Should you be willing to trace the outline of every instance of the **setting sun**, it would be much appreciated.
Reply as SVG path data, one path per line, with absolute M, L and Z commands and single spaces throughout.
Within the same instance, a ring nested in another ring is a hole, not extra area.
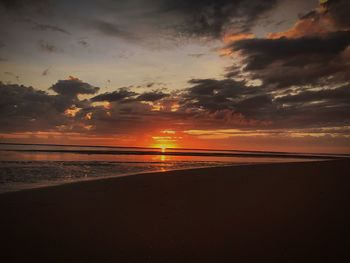
M 151 147 L 158 148 L 160 148 L 162 152 L 166 152 L 164 151 L 168 148 L 178 148 L 179 146 L 179 140 L 180 142 L 183 138 L 181 136 L 177 136 L 176 133 L 176 131 L 172 130 L 163 130 L 159 132 L 159 134 L 152 136 L 152 142 L 153 140 Z

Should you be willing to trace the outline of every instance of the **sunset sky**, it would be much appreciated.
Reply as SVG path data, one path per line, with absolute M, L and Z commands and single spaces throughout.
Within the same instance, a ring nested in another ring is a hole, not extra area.
M 72 144 L 231 149 L 281 151 L 350 153 L 350 1 L 346 0 L 157 0 L 31 0 L 0 0 L 0 142 L 49 143 Z

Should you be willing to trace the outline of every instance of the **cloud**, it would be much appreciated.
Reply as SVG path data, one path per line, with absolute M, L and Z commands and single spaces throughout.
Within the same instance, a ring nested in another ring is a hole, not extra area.
M 54 91 L 58 94 L 66 96 L 73 97 L 77 96 L 79 94 L 92 94 L 90 95 L 97 93 L 100 89 L 82 81 L 77 78 L 70 76 L 69 79 L 65 80 L 60 80 L 49 88 Z
M 42 73 L 42 76 L 47 76 L 49 73 L 50 68 L 45 69 Z
M 194 36 L 206 36 L 216 38 L 220 38 L 226 33 L 240 33 L 250 31 L 252 27 L 260 16 L 274 7 L 277 1 L 273 0 L 264 1 L 250 0 L 238 0 L 234 1 L 228 0 L 196 0 L 192 1 L 182 0 L 177 1 L 165 0 L 160 1 L 159 13 L 171 15 L 178 17 L 178 21 L 175 25 L 178 31 Z
M 225 54 L 234 55 L 240 58 L 242 63 L 241 67 L 235 65 L 227 68 L 226 77 L 234 78 L 237 77 L 253 79 L 262 81 L 264 89 L 285 89 L 294 86 L 303 86 L 307 85 L 316 86 L 331 86 L 343 84 L 349 81 L 350 66 L 347 61 L 350 57 L 350 31 L 349 24 L 344 23 L 345 18 L 342 9 L 349 5 L 349 1 L 338 0 L 336 1 L 329 1 L 320 5 L 315 9 L 301 16 L 295 25 L 288 30 L 269 34 L 266 38 L 254 38 L 234 40 L 224 48 Z
M 39 49 L 45 52 L 54 53 L 58 53 L 62 51 L 62 50 L 54 45 L 41 40 L 42 41 L 38 41 L 38 43 Z
M 240 65 L 236 63 L 226 69 L 226 79 L 219 80 L 211 79 L 196 79 L 189 81 L 192 85 L 182 97 L 182 107 L 203 116 L 219 119 L 224 123 L 236 123 L 242 117 L 241 125 L 264 126 L 276 129 L 281 128 L 331 127 L 335 125 L 349 125 L 346 115 L 350 115 L 350 103 L 348 99 L 350 87 L 350 66 L 348 62 L 350 57 L 350 31 L 345 27 L 345 23 L 336 22 L 340 12 L 338 6 L 345 5 L 343 1 L 331 1 L 315 10 L 301 16 L 295 26 L 289 30 L 269 35 L 265 38 L 257 38 L 253 35 L 225 40 L 224 42 L 232 41 L 224 47 L 231 56 L 239 59 Z
M 295 85 L 319 85 L 326 83 L 341 83 L 349 80 L 350 67 L 347 61 L 349 53 L 350 37 L 350 31 L 338 31 L 318 36 L 294 38 L 264 39 L 248 39 L 235 42 L 228 47 L 234 52 L 239 52 L 243 58 L 244 67 L 243 72 L 251 78 L 261 80 L 266 85 L 275 85 L 281 88 L 285 88 Z M 238 73 L 236 68 L 228 69 L 227 76 L 234 77 Z
M 350 2 L 346 0 L 330 0 L 324 5 L 326 5 L 327 11 L 330 17 L 332 17 L 337 27 L 340 28 L 349 29 L 350 25 L 350 19 L 349 14 L 350 6 Z
M 26 86 L 14 84 L 5 84 L 0 81 L 0 132 L 10 133 L 11 132 L 33 132 L 37 131 L 54 132 L 86 132 L 89 127 L 86 122 L 85 115 L 80 114 L 88 111 L 93 108 L 89 100 L 77 98 L 78 94 L 94 94 L 99 89 L 72 77 L 70 80 L 63 81 L 59 81 L 50 88 L 57 94 L 52 94 Z
M 277 32 L 269 34 L 269 38 L 278 38 L 282 37 L 293 38 L 297 38 L 307 36 L 324 35 L 328 33 L 337 31 L 350 30 L 350 21 L 349 17 L 347 13 L 350 8 L 350 4 L 349 1 L 343 0 L 331 0 L 321 4 L 315 9 L 301 16 L 294 26 L 286 31 L 281 32 Z
M 131 91 L 127 88 L 121 88 L 117 90 L 116 91 L 103 93 L 91 98 L 91 101 L 97 102 L 100 101 L 106 101 L 110 102 L 121 101 L 126 99 L 133 98 L 137 93 Z
M 261 69 L 264 67 L 280 60 L 287 60 L 295 65 L 296 62 L 299 67 L 311 62 L 304 57 L 319 55 L 313 59 L 313 61 L 322 60 L 326 57 L 337 55 L 343 51 L 350 43 L 350 31 L 339 31 L 325 35 L 327 36 L 304 37 L 293 39 L 284 38 L 274 39 L 249 39 L 235 42 L 230 46 L 235 51 L 242 51 L 243 55 L 247 55 L 247 70 Z M 299 56 L 304 58 L 304 62 L 299 58 Z M 295 56 L 297 59 L 291 61 Z
M 143 101 L 147 101 L 152 102 L 160 100 L 166 97 L 170 96 L 170 94 L 167 94 L 160 91 L 154 91 L 150 92 L 146 92 L 142 94 L 137 97 L 137 100 Z
M 187 55 L 194 58 L 199 58 L 204 56 L 206 54 L 200 53 L 192 53 L 190 54 Z
M 4 84 L 0 82 L 0 129 L 2 132 L 23 131 L 27 131 L 50 130 L 55 129 L 56 126 L 64 123 L 64 117 L 61 116 L 62 113 L 55 106 L 56 96 L 50 95 L 45 92 L 37 90 L 31 87 L 16 85 Z
M 89 45 L 87 41 L 83 39 L 82 39 L 78 41 L 78 45 L 79 44 L 84 47 L 88 47 Z
M 151 131 L 158 127 L 169 127 L 181 130 L 190 130 L 194 127 L 199 130 L 224 129 L 240 128 L 252 133 L 258 129 L 271 135 L 281 129 L 298 129 L 310 132 L 311 129 L 331 129 L 335 127 L 350 126 L 350 102 L 347 98 L 350 94 L 350 85 L 345 85 L 329 89 L 300 87 L 290 91 L 279 93 L 272 89 L 267 91 L 261 87 L 248 86 L 247 82 L 230 79 L 193 79 L 189 81 L 190 86 L 181 92 L 167 94 L 157 90 L 143 93 L 137 93 L 125 88 L 120 88 L 115 91 L 104 93 L 94 96 L 99 89 L 74 77 L 67 80 L 59 80 L 50 89 L 56 93 L 52 94 L 29 87 L 0 83 L 0 132 L 42 131 L 77 132 L 88 135 L 107 135 L 136 134 L 141 129 L 146 132 Z M 91 99 L 79 99 L 78 94 L 92 95 Z M 341 130 L 337 130 L 338 136 L 345 136 Z M 108 104 L 95 102 L 108 102 Z
M 280 103 L 290 103 L 301 104 L 313 102 L 323 103 L 327 101 L 329 103 L 333 101 L 338 105 L 344 104 L 349 104 L 348 100 L 350 96 L 350 85 L 345 85 L 340 87 L 331 89 L 327 89 L 309 90 L 302 91 L 294 95 L 290 94 L 277 98 L 276 101 Z
M 91 20 L 89 23 L 90 27 L 107 36 L 121 38 L 130 41 L 135 41 L 139 39 L 133 34 L 127 31 L 123 30 L 117 25 L 116 24 L 101 20 L 95 19 L 96 20 Z
M 236 34 L 250 32 L 257 21 L 267 12 L 273 9 L 280 0 L 268 0 L 264 1 L 256 0 L 194 0 L 190 1 L 184 0 L 179 0 L 175 1 L 171 0 L 127 1 L 110 1 L 104 6 L 105 18 L 114 17 L 118 13 L 118 24 L 105 20 L 97 19 L 90 21 L 90 27 L 107 35 L 112 36 L 120 37 L 131 40 L 137 36 L 144 38 L 158 36 L 171 38 L 176 40 L 184 38 L 211 38 L 220 39 L 226 34 Z M 128 25 L 128 30 L 121 29 L 120 25 Z
M 189 84 L 192 84 L 192 87 L 188 88 L 186 93 L 182 97 L 182 103 L 188 107 L 202 109 L 212 111 L 224 109 L 232 109 L 234 99 L 237 100 L 247 92 L 244 82 L 241 82 L 230 79 L 217 80 L 213 79 L 193 79 L 189 81 Z
M 62 33 L 68 35 L 70 35 L 71 34 L 67 31 L 59 27 L 51 25 L 45 24 L 41 24 L 35 23 L 35 26 L 33 26 L 33 29 L 41 31 L 50 31 Z
M 308 87 L 301 87 L 292 91 L 287 91 L 283 94 L 278 93 L 274 90 L 265 90 L 261 87 L 252 87 L 248 86 L 243 82 L 236 82 L 231 79 L 218 80 L 208 79 L 202 80 L 192 80 L 190 83 L 194 84 L 188 91 L 181 96 L 182 102 L 180 110 L 190 111 L 204 119 L 207 118 L 221 119 L 221 123 L 216 123 L 217 126 L 233 123 L 237 125 L 256 127 L 261 127 L 265 125 L 271 128 L 291 128 L 320 127 L 330 127 L 334 125 L 350 125 L 350 120 L 345 116 L 350 115 L 350 102 L 348 98 L 350 94 L 350 87 L 348 84 L 332 89 L 326 88 L 310 90 Z
M 0 7 L 2 7 L 9 11 L 20 13 L 31 13 L 48 14 L 51 9 L 51 5 L 50 1 L 46 0 L 34 0 L 30 1 L 22 0 L 0 0 Z

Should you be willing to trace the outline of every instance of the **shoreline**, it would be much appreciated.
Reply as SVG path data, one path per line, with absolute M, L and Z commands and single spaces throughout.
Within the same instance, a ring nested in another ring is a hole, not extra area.
M 112 179 L 116 179 L 124 177 L 135 176 L 140 176 L 150 174 L 158 174 L 175 171 L 183 171 L 190 170 L 205 169 L 209 168 L 220 167 L 248 165 L 255 165 L 253 164 L 238 164 L 237 165 L 233 165 L 211 166 L 207 166 L 192 168 L 183 168 L 166 170 L 162 171 L 162 170 L 149 171 L 132 173 L 128 173 L 117 175 L 105 176 L 90 178 L 79 179 L 67 182 L 59 182 L 51 184 L 39 186 L 35 186 L 21 189 L 17 189 L 3 192 L 0 191 L 0 195 L 9 193 L 27 191 L 31 190 L 35 190 L 45 188 L 56 187 L 73 184 L 77 184 L 86 182 Z
M 263 164 L 202 168 L 164 172 L 95 180 L 16 192 L 0 194 L 1 224 L 3 228 L 0 238 L 2 245 L 2 258 L 7 262 L 160 262 L 346 262 L 349 258 L 350 212 L 348 208 L 350 201 L 350 175 L 349 159 L 324 161 Z
M 9 193 L 27 191 L 40 189 L 45 188 L 55 187 L 67 185 L 72 184 L 76 184 L 98 180 L 115 179 L 123 177 L 135 176 L 139 176 L 156 173 L 157 174 L 176 171 L 197 170 L 212 168 L 227 167 L 245 166 L 249 166 L 269 164 L 279 163 L 286 164 L 308 162 L 319 162 L 335 160 L 336 159 L 306 159 L 304 160 L 300 159 L 296 161 L 295 160 L 288 162 L 281 161 L 281 162 L 252 163 L 246 163 L 230 164 L 214 166 L 207 166 L 192 168 L 184 168 L 164 170 L 146 171 L 142 172 L 128 173 L 122 173 L 124 174 L 87 178 L 83 178 L 70 181 L 48 182 L 41 182 L 33 183 L 30 187 L 29 185 L 22 188 L 0 191 L 0 195 Z

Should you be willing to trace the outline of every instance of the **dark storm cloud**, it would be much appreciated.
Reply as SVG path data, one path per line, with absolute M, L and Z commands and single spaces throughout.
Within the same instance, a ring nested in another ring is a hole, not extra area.
M 55 94 L 50 94 L 30 87 L 0 83 L 0 132 L 25 132 L 46 131 L 75 132 L 98 135 L 105 134 L 128 134 L 139 131 L 140 127 L 144 130 L 154 128 L 155 124 L 159 125 L 160 123 L 178 119 L 178 114 L 172 114 L 169 109 L 164 108 L 161 112 L 156 112 L 152 110 L 152 106 L 141 101 L 135 98 L 137 94 L 125 89 L 120 89 L 115 92 L 102 94 L 90 100 L 86 99 L 80 99 L 77 94 L 92 94 L 98 90 L 89 84 L 72 78 L 65 81 L 61 80 L 51 87 Z M 101 106 L 92 104 L 96 101 L 111 101 L 108 107 Z M 155 99 L 150 92 L 145 95 L 139 94 L 146 99 Z M 157 95 L 159 92 L 155 91 Z
M 247 117 L 257 119 L 269 120 L 273 119 L 276 110 L 278 106 L 272 102 L 272 96 L 268 94 L 264 94 L 262 95 L 258 95 L 246 98 L 239 101 L 233 105 L 233 107 L 235 111 L 240 113 Z
M 160 100 L 166 97 L 170 96 L 170 94 L 167 94 L 160 91 L 154 91 L 150 92 L 146 92 L 142 94 L 137 97 L 137 100 L 143 101 L 147 101 L 152 102 Z
M 335 32 L 323 37 L 305 37 L 294 39 L 283 38 L 275 39 L 248 39 L 235 42 L 230 46 L 233 50 L 242 51 L 247 57 L 246 61 L 247 63 L 246 70 L 252 70 L 261 69 L 274 62 L 282 60 L 282 62 L 288 60 L 288 64 L 299 66 L 303 66 L 313 61 L 324 60 L 324 56 L 333 56 L 338 54 L 346 48 L 350 43 L 350 31 L 346 31 L 344 32 Z M 315 56 L 312 61 L 307 60 L 308 56 Z
M 297 127 L 299 128 L 317 126 L 319 127 L 331 125 L 350 125 L 350 106 L 350 85 L 345 85 L 337 88 L 316 90 L 300 89 L 296 95 L 292 95 L 288 92 L 285 96 L 276 95 L 273 90 L 267 91 L 261 87 L 251 87 L 247 86 L 242 82 L 236 82 L 230 79 L 219 80 L 209 79 L 191 80 L 192 87 L 188 88 L 187 93 L 182 94 L 182 109 L 190 109 L 195 112 L 206 113 L 204 112 L 215 113 L 215 117 L 221 117 L 223 121 L 227 116 L 228 111 L 234 114 L 238 114 L 248 119 L 265 122 L 271 122 L 272 127 Z M 226 114 L 219 114 L 223 112 Z
M 57 96 L 47 94 L 46 92 L 33 89 L 35 88 L 25 86 L 4 84 L 0 82 L 0 129 L 2 132 L 15 131 L 31 131 L 50 130 L 55 128 L 55 126 L 60 125 L 65 122 L 61 111 L 55 107 L 57 98 Z
M 350 2 L 347 0 L 329 0 L 325 5 L 327 9 L 327 15 L 331 17 L 335 22 L 337 26 L 341 28 L 345 28 L 349 29 L 350 27 L 350 18 L 349 14 L 350 6 Z
M 192 85 L 182 97 L 182 101 L 186 107 L 197 107 L 212 111 L 223 109 L 232 109 L 233 103 L 252 91 L 245 89 L 245 85 L 244 82 L 240 82 L 230 79 L 219 80 L 211 79 L 193 79 L 188 82 Z
M 91 101 L 97 102 L 100 101 L 104 101 L 111 102 L 120 101 L 126 99 L 133 98 L 138 93 L 133 92 L 126 88 L 121 88 L 113 92 L 108 92 L 100 94 L 92 98 L 91 97 Z
M 193 79 L 189 81 L 189 83 L 195 85 L 189 89 L 189 95 L 194 97 L 199 96 L 220 96 L 222 95 L 226 97 L 233 97 L 239 94 L 243 91 L 244 83 L 229 79 L 220 80 L 210 79 Z
M 337 102 L 338 105 L 344 103 L 350 104 L 350 87 L 349 85 L 345 85 L 340 87 L 331 89 L 323 89 L 314 91 L 310 90 L 301 91 L 301 92 L 295 95 L 287 95 L 276 99 L 277 102 L 282 103 L 296 103 L 294 104 L 301 103 L 319 102 L 324 101 L 333 101 Z
M 56 131 L 61 130 L 77 132 L 85 131 L 86 114 L 94 109 L 89 100 L 83 99 L 82 100 L 77 97 L 78 94 L 94 94 L 99 89 L 76 79 L 66 80 L 68 81 L 61 80 L 50 88 L 57 93 L 52 95 L 46 92 L 22 85 L 8 84 L 0 83 L 0 132 L 16 132 L 47 131 Z M 68 109 L 78 109 L 76 116 L 67 114 Z
M 191 35 L 200 36 L 208 36 L 218 38 L 228 31 L 234 31 L 234 33 L 245 32 L 249 31 L 259 17 L 267 11 L 272 9 L 278 0 L 269 0 L 265 1 L 253 0 L 198 0 L 191 1 L 185 0 L 174 1 L 168 0 L 162 0 L 160 3 L 159 13 L 164 13 L 177 15 L 177 17 L 184 20 L 177 25 L 178 30 L 182 31 Z
M 76 78 L 72 77 L 69 78 L 71 79 L 65 80 L 60 80 L 56 83 L 50 87 L 50 89 L 61 95 L 73 97 L 77 96 L 79 94 L 91 94 L 91 95 L 96 93 L 99 91 L 99 87 L 95 87 Z
M 229 79 L 218 80 L 212 79 L 194 79 L 190 81 L 190 87 L 177 94 L 168 94 L 157 91 L 147 92 L 139 94 L 124 88 L 108 93 L 103 93 L 89 99 L 79 99 L 78 94 L 94 95 L 98 90 L 96 87 L 75 78 L 68 80 L 60 80 L 50 88 L 56 93 L 52 95 L 29 87 L 5 84 L 0 84 L 0 123 L 1 131 L 53 131 L 58 129 L 67 131 L 104 134 L 128 133 L 132 130 L 138 131 L 142 126 L 150 128 L 155 125 L 180 122 L 183 128 L 188 126 L 192 129 L 194 124 L 198 129 L 239 127 L 264 129 L 287 128 L 300 128 L 350 126 L 350 85 L 345 85 L 331 89 L 318 89 L 310 90 L 302 87 L 294 94 L 287 93 L 275 95 L 274 90 L 267 92 L 262 88 L 247 86 L 246 82 Z M 144 101 L 160 103 L 161 107 L 155 111 L 152 105 L 143 103 Z M 110 102 L 109 107 L 99 106 L 91 102 L 105 101 Z M 77 109 L 76 115 L 68 115 L 66 110 Z M 175 103 L 179 103 L 178 108 L 174 113 L 171 107 Z
M 350 57 L 350 32 L 349 28 L 350 24 L 346 20 L 349 16 L 345 15 L 344 9 L 348 11 L 349 1 L 338 0 L 336 1 L 328 1 L 324 4 L 300 17 L 293 27 L 286 31 L 273 33 L 269 34 L 268 38 L 256 38 L 240 40 L 231 43 L 226 48 L 232 52 L 239 54 L 243 59 L 244 68 L 240 69 L 235 66 L 227 67 L 226 77 L 232 77 L 247 76 L 251 79 L 260 79 L 263 83 L 263 87 L 271 89 L 277 88 L 281 89 L 296 86 L 303 86 L 307 85 L 316 86 L 331 86 L 347 83 L 349 80 L 350 66 L 348 62 Z
M 344 5 L 344 1 L 329 1 L 329 7 L 326 11 L 314 10 L 300 17 L 299 23 L 290 30 L 272 35 L 268 38 L 254 38 L 234 41 L 226 47 L 235 54 L 239 55 L 242 59 L 242 67 L 235 65 L 226 68 L 226 79 L 221 80 L 209 79 L 195 79 L 188 82 L 192 85 L 181 97 L 181 108 L 200 114 L 221 118 L 223 123 L 232 117 L 243 116 L 247 120 L 254 120 L 253 124 L 264 122 L 273 128 L 284 127 L 331 127 L 335 125 L 350 125 L 350 102 L 349 98 L 350 84 L 350 31 L 340 23 L 334 25 L 333 21 L 338 21 L 336 17 L 342 17 L 340 9 L 334 7 Z M 255 86 L 249 86 L 249 80 L 261 80 L 262 84 Z M 330 32 L 321 27 L 322 23 L 329 23 Z M 237 79 L 246 79 L 238 83 Z M 300 29 L 300 25 L 306 26 Z
M 235 51 L 239 51 L 243 54 L 245 66 L 244 71 L 248 73 L 254 78 L 261 79 L 266 84 L 275 84 L 281 87 L 286 87 L 294 85 L 315 85 L 329 77 L 333 76 L 334 81 L 348 81 L 349 66 L 345 52 L 350 43 L 350 31 L 339 31 L 320 36 L 293 38 L 265 39 L 248 39 L 235 42 L 228 47 Z M 237 74 L 236 69 L 230 70 L 226 73 L 228 77 L 233 77 Z
M 229 111 L 241 114 L 250 118 L 258 119 L 262 117 L 262 115 L 270 115 L 268 116 L 264 116 L 264 120 L 269 118 L 271 114 L 266 114 L 266 111 L 271 111 L 273 107 L 272 102 L 272 96 L 270 95 L 263 94 L 261 89 L 254 87 L 247 87 L 245 82 L 240 82 L 230 79 L 217 80 L 213 79 L 194 79 L 189 81 L 192 87 L 188 88 L 186 93 L 182 94 L 182 107 L 185 108 L 194 110 L 198 109 L 202 111 L 207 111 L 212 113 L 229 110 Z
M 332 27 L 332 32 L 321 32 L 314 29 L 309 36 L 305 30 L 300 34 L 282 35 L 278 38 L 248 39 L 235 41 L 225 48 L 242 55 L 245 66 L 242 68 L 236 64 L 227 68 L 226 79 L 193 79 L 188 82 L 190 86 L 179 92 L 168 94 L 158 90 L 142 93 L 133 91 L 129 88 L 123 88 L 110 92 L 96 94 L 100 89 L 73 77 L 68 80 L 60 80 L 49 89 L 56 93 L 52 95 L 26 86 L 0 84 L 0 126 L 2 130 L 58 130 L 57 126 L 65 126 L 67 130 L 75 131 L 79 130 L 79 125 L 91 127 L 90 132 L 110 134 L 127 133 L 131 129 L 139 130 L 146 126 L 161 127 L 161 123 L 178 123 L 198 128 L 213 128 L 254 127 L 264 128 L 263 124 L 270 129 L 289 128 L 303 128 L 350 126 L 350 88 L 349 84 L 350 68 L 350 31 L 346 30 L 348 19 L 343 9 L 347 9 L 348 1 L 327 1 L 327 12 L 323 13 L 312 11 L 300 17 L 300 21 L 320 20 L 327 15 L 335 21 L 337 27 Z M 220 0 L 216 1 L 206 0 L 185 1 L 155 0 L 149 2 L 151 12 L 136 12 L 139 16 L 130 18 L 136 23 L 162 21 L 153 24 L 169 26 L 178 32 L 197 37 L 205 36 L 219 38 L 226 33 L 248 32 L 258 19 L 267 11 L 273 8 L 277 1 Z M 123 6 L 136 5 L 137 1 L 115 1 L 109 3 L 117 8 L 105 12 L 104 20 L 93 18 L 83 18 L 82 24 L 105 35 L 130 40 L 136 40 L 132 26 L 125 28 L 120 25 L 129 25 L 123 17 L 115 23 L 110 22 L 112 12 L 124 12 Z M 40 49 L 51 52 L 61 51 L 54 45 L 41 41 Z M 25 1 L 14 1 L 14 5 L 6 1 L 9 9 L 22 9 Z M 65 33 L 47 23 L 36 29 Z M 76 115 L 66 116 L 65 111 L 74 108 L 78 108 Z M 257 79 L 262 81 L 261 86 L 252 86 L 250 81 Z M 80 100 L 79 94 L 91 95 L 91 99 Z M 156 83 L 149 83 L 141 87 L 155 89 Z M 79 45 L 88 46 L 84 39 L 80 39 Z M 91 102 L 109 102 L 108 107 L 103 104 Z M 199 58 L 202 54 L 191 54 Z M 176 106 L 173 113 L 172 105 Z M 47 74 L 48 69 L 42 73 Z

